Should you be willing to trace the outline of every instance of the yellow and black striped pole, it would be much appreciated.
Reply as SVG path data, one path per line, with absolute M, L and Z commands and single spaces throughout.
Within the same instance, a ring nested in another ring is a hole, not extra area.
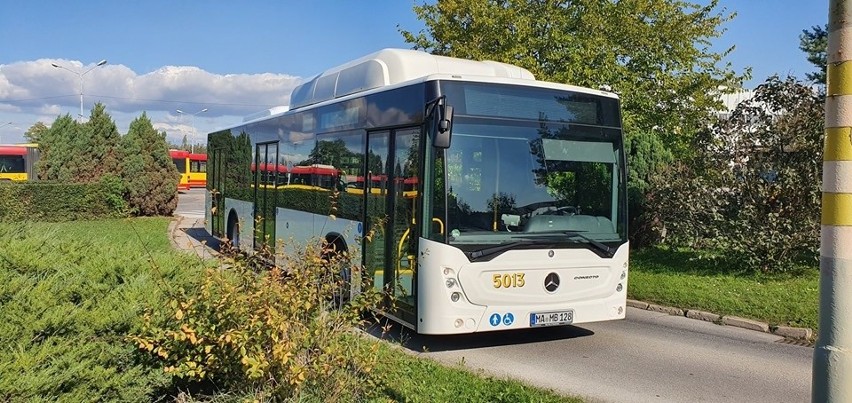
M 819 333 L 813 359 L 812 402 L 852 402 L 852 10 L 846 0 L 830 0 L 828 32 L 826 115 L 823 169 L 820 263 L 820 296 Z

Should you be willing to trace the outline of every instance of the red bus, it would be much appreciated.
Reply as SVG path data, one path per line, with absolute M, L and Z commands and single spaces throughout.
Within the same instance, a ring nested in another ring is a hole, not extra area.
M 206 187 L 206 173 L 207 155 L 203 154 L 191 153 L 184 150 L 175 150 L 169 150 L 170 156 L 175 164 L 178 171 L 182 176 L 178 185 L 178 190 L 188 190 L 192 187 Z
M 190 153 L 188 157 L 189 167 L 189 187 L 199 187 L 203 188 L 206 187 L 207 156 L 206 154 L 194 153 Z
M 20 146 L 0 146 L 0 181 L 5 181 L 22 182 L 36 179 L 34 166 L 39 156 L 38 148 L 34 145 L 24 145 Z

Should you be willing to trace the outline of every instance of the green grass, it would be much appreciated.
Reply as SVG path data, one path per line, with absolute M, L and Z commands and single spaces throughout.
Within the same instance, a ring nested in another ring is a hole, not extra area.
M 693 251 L 658 248 L 647 248 L 632 252 L 630 277 L 628 289 L 629 298 L 649 302 L 689 309 L 697 309 L 724 315 L 732 315 L 764 321 L 772 325 L 807 327 L 816 330 L 818 325 L 818 267 L 800 267 L 791 273 L 773 274 L 758 274 L 737 267 L 735 262 L 727 262 L 717 259 L 702 259 L 699 254 Z
M 139 352 L 126 336 L 140 332 L 144 308 L 164 303 L 169 292 L 180 287 L 192 287 L 202 270 L 202 263 L 188 255 L 173 250 L 167 235 L 168 218 L 137 218 L 56 223 L 0 223 L 0 382 L 0 401 L 151 401 L 175 393 L 177 382 L 164 374 L 160 363 Z M 376 401 L 437 402 L 536 402 L 581 401 L 531 387 L 515 381 L 483 377 L 460 368 L 448 368 L 430 360 L 418 358 L 383 343 L 380 349 L 381 365 L 374 370 L 382 373 Z M 211 401 L 239 401 L 254 396 L 251 390 L 221 390 Z
M 480 376 L 462 368 L 449 368 L 431 360 L 415 357 L 388 346 L 380 349 L 381 365 L 377 369 L 386 373 L 384 394 L 389 398 L 403 402 L 566 402 L 583 402 L 578 398 L 561 396 L 549 391 L 534 388 L 517 381 Z

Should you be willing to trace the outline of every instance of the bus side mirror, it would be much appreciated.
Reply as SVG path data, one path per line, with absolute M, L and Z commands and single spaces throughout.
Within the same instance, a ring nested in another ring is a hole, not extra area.
M 434 138 L 434 147 L 444 149 L 449 148 L 451 143 L 453 112 L 453 107 L 440 104 L 436 114 L 437 123 Z

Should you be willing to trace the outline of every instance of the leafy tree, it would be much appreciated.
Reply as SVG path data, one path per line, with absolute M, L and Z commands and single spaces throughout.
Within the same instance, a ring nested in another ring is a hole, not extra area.
M 716 11 L 718 0 L 711 0 L 705 5 L 679 0 L 635 0 L 611 1 L 590 0 L 558 1 L 524 0 L 447 0 L 413 7 L 415 12 L 427 27 L 417 34 L 401 29 L 404 39 L 415 47 L 435 54 L 479 60 L 489 59 L 519 65 L 528 69 L 539 79 L 597 88 L 606 85 L 622 96 L 626 133 L 643 132 L 658 134 L 669 147 L 675 146 L 680 153 L 688 153 L 689 139 L 708 117 L 722 106 L 718 97 L 719 92 L 738 88 L 750 72 L 740 75 L 733 72 L 730 63 L 719 65 L 732 48 L 719 53 L 710 50 L 710 40 L 719 36 L 724 31 L 719 27 L 735 15 Z
M 805 74 L 809 80 L 822 84 L 826 84 L 827 55 L 828 39 L 827 27 L 816 26 L 812 26 L 811 30 L 803 30 L 800 36 L 800 43 L 799 48 L 807 54 L 807 60 L 813 64 L 817 68 L 817 72 Z
M 354 155 L 346 146 L 344 140 L 340 139 L 336 139 L 331 141 L 325 140 L 318 141 L 306 160 L 299 162 L 299 165 L 326 164 L 334 166 L 339 168 L 352 159 Z
M 819 242 L 819 220 L 824 112 L 821 95 L 808 85 L 793 78 L 781 79 L 775 75 L 758 87 L 754 98 L 739 105 L 728 120 L 720 122 L 697 138 L 696 147 L 704 153 L 689 167 L 676 166 L 667 177 L 663 177 L 650 198 L 653 202 L 650 206 L 664 224 L 674 242 L 724 251 L 727 257 L 747 266 L 765 271 L 783 271 L 805 258 L 816 259 Z
M 29 128 L 24 134 L 25 139 L 30 143 L 39 143 L 41 134 L 49 129 L 44 123 L 39 121 Z
M 122 164 L 122 177 L 127 187 L 129 207 L 138 215 L 170 215 L 177 206 L 177 186 L 180 176 L 168 153 L 168 149 L 164 134 L 156 131 L 147 115 L 143 113 L 140 117 L 133 120 L 130 125 L 127 135 L 123 137 L 124 148 L 126 155 Z

